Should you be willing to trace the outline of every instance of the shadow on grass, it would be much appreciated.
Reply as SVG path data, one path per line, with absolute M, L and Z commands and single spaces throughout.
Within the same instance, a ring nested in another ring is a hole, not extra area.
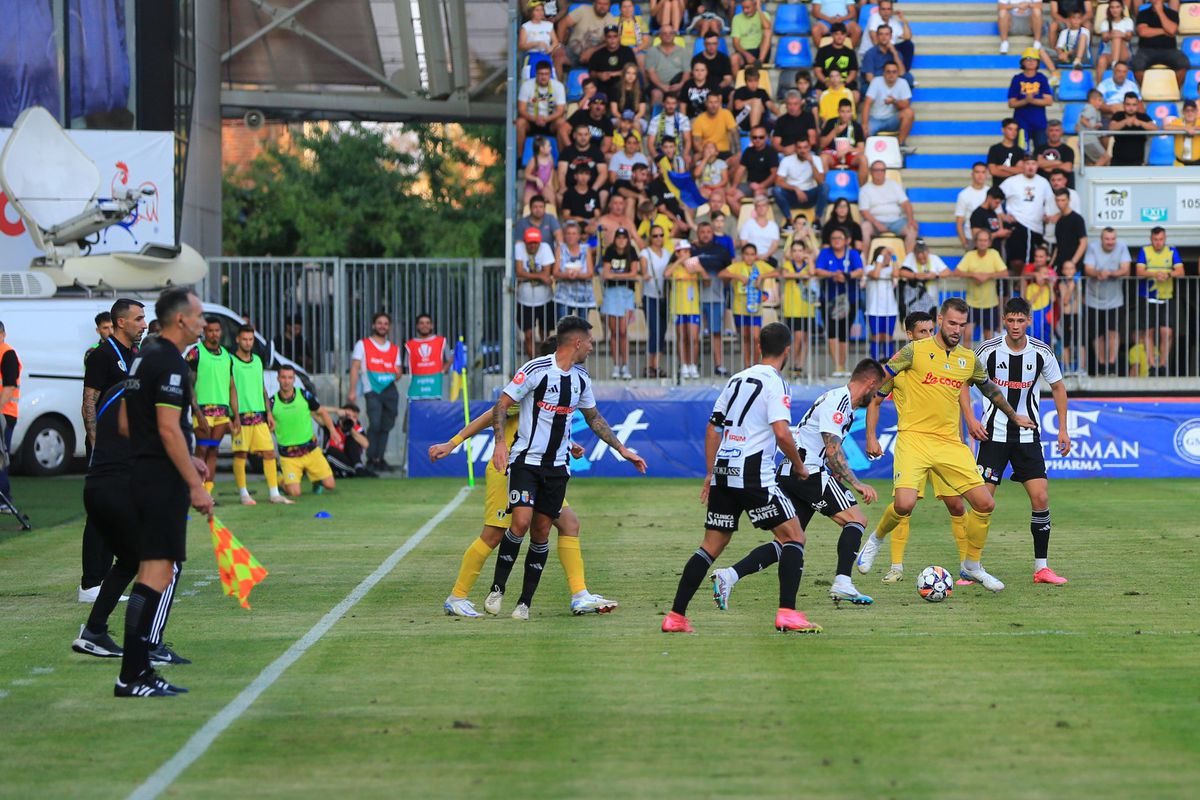
M 34 527 L 34 531 L 22 532 L 14 517 L 6 514 L 0 514 L 0 545 L 15 537 L 25 535 L 36 535 L 38 530 L 50 528 L 75 520 L 82 520 L 84 513 L 82 499 L 83 479 L 80 475 L 54 479 L 22 477 L 12 477 L 12 499 L 21 511 L 29 517 Z

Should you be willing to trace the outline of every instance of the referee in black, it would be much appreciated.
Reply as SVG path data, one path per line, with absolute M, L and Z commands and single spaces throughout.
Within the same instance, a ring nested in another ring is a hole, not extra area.
M 112 333 L 85 353 L 84 385 L 81 410 L 86 434 L 89 459 L 97 441 L 98 412 L 101 396 L 126 379 L 139 342 L 146 327 L 144 305 L 136 300 L 118 299 L 104 315 L 110 319 Z M 80 602 L 98 602 L 99 588 L 113 564 L 113 552 L 89 513 L 83 533 L 81 558 L 82 568 L 78 598 Z
M 136 580 L 127 607 L 121 672 L 113 690 L 116 697 L 169 697 L 186 690 L 167 683 L 150 666 L 149 641 L 162 596 L 173 580 L 175 562 L 186 561 L 186 521 L 189 505 L 209 516 L 214 503 L 191 456 L 191 431 L 185 414 L 192 404 L 189 368 L 181 353 L 199 338 L 205 320 L 198 296 L 184 287 L 166 289 L 156 302 L 155 313 L 162 327 L 158 336 L 148 341 L 132 364 L 126 391 L 120 401 L 120 426 L 133 450 L 132 482 L 137 490 L 134 495 L 140 563 Z

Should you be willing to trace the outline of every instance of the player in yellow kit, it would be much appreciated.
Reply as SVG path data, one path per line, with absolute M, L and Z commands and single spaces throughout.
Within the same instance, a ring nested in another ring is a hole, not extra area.
M 940 307 L 937 333 L 931 338 L 910 342 L 886 364 L 890 377 L 878 392 L 882 398 L 893 392 L 896 376 L 905 372 L 903 392 L 894 398 L 899 419 L 894 468 L 894 502 L 886 508 L 875 534 L 882 539 L 910 515 L 931 472 L 970 504 L 966 522 L 967 547 L 960 571 L 993 592 L 1001 591 L 1005 584 L 985 571 L 978 560 L 987 538 L 994 501 L 978 472 L 972 451 L 961 440 L 959 393 L 964 386 L 973 385 L 1018 427 L 1035 429 L 1035 422 L 1013 410 L 1001 389 L 992 382 L 973 351 L 961 346 L 963 330 L 968 323 L 968 307 L 961 298 L 948 298 Z
M 485 475 L 485 506 L 482 532 L 464 553 L 454 588 L 444 604 L 446 615 L 472 618 L 482 616 L 467 599 L 488 557 L 508 531 L 511 521 L 507 476 L 496 469 L 489 460 Z M 612 612 L 619 603 L 587 591 L 583 560 L 579 540 L 580 523 L 574 511 L 565 503 L 554 524 L 558 531 L 557 550 L 572 594 L 571 610 L 574 615 Z M 490 427 L 492 423 L 492 408 L 475 418 L 449 441 L 429 448 L 429 458 L 435 462 L 448 455 L 464 441 Z M 514 406 L 509 411 L 503 434 L 510 445 L 516 437 L 520 407 Z M 554 353 L 557 340 L 552 335 L 542 346 L 539 354 Z M 573 455 L 579 455 L 574 452 L 578 445 L 572 445 Z
M 966 528 L 965 505 L 962 498 L 934 472 L 932 479 L 935 496 L 943 501 L 950 516 L 951 530 L 958 548 L 960 562 L 966 558 Z M 886 583 L 894 583 L 903 580 L 903 558 L 910 528 L 909 518 L 905 517 L 891 534 L 891 566 L 882 581 Z M 909 342 L 927 339 L 933 336 L 934 318 L 926 312 L 912 312 L 905 317 L 905 331 Z M 879 416 L 879 409 L 885 398 L 876 396 L 866 413 L 866 454 L 872 458 L 879 458 L 883 454 L 876 435 Z M 858 570 L 864 574 L 870 572 L 876 554 L 882 545 L 883 537 L 872 534 L 867 539 L 857 558 Z M 902 372 L 895 376 L 892 398 L 901 397 L 908 378 L 908 372 Z M 923 483 L 918 489 L 918 500 L 923 499 L 925 487 Z M 960 580 L 960 584 L 971 582 L 966 580 Z

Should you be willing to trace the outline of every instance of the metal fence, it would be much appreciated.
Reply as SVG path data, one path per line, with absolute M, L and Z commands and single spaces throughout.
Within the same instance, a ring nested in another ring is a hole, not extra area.
M 354 343 L 369 333 L 372 316 L 380 310 L 392 315 L 394 341 L 402 341 L 411 336 L 416 315 L 427 312 L 434 318 L 436 331 L 453 341 L 462 335 L 472 362 L 473 395 L 483 390 L 483 374 L 499 373 L 502 352 L 504 265 L 503 260 L 473 259 L 433 259 L 243 258 L 233 257 L 210 260 L 210 277 L 203 291 L 207 299 L 244 315 L 284 355 L 314 372 L 335 376 L 344 390 Z

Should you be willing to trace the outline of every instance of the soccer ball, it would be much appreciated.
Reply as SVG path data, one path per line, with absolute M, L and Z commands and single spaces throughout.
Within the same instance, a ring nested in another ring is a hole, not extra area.
M 918 591 L 922 598 L 930 602 L 940 602 L 951 596 L 953 589 L 953 578 L 945 569 L 939 566 L 929 566 L 920 573 L 916 583 Z

